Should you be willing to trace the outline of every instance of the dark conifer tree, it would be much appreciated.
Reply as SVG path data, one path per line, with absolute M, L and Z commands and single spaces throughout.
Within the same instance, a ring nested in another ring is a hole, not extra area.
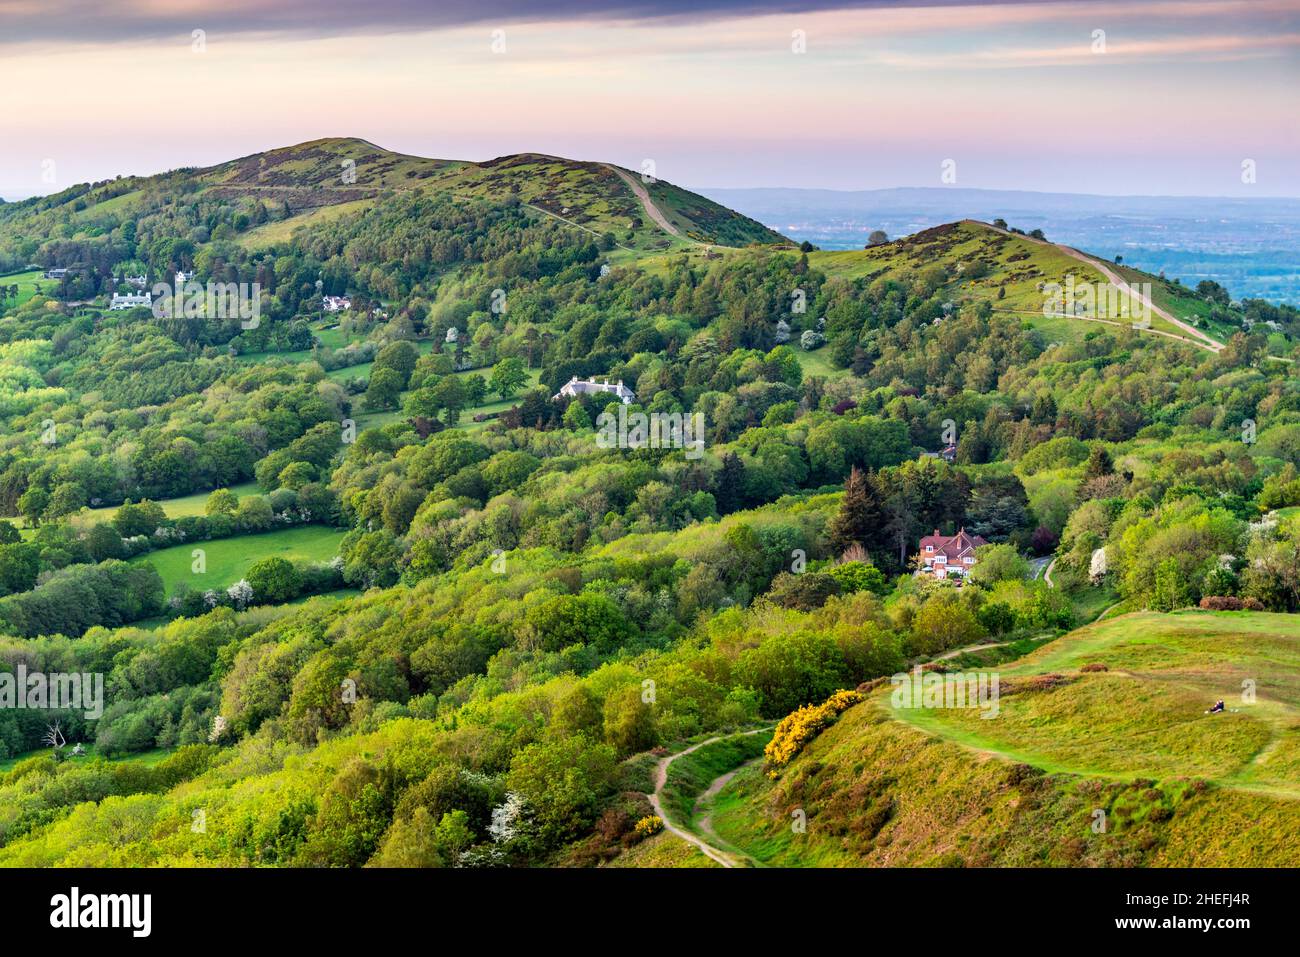
M 721 469 L 718 476 L 715 498 L 716 506 L 719 515 L 725 515 L 739 509 L 743 501 L 743 492 L 742 487 L 744 472 L 744 467 L 739 457 L 734 452 L 729 452 L 723 456 Z
M 869 550 L 876 543 L 882 527 L 882 512 L 871 475 L 854 466 L 845 485 L 845 494 L 839 511 L 828 527 L 831 546 L 836 556 L 843 554 L 853 543 Z

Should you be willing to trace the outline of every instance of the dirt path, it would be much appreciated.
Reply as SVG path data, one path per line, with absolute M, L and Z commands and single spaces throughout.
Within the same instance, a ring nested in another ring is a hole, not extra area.
M 1049 588 L 1054 588 L 1054 584 L 1051 579 L 1051 572 L 1056 562 L 1056 558 L 1054 556 L 1051 561 L 1047 566 L 1043 574 L 1044 580 Z
M 1099 622 L 1106 618 L 1113 610 L 1119 607 L 1125 603 L 1122 601 L 1111 605 L 1101 612 L 1094 621 L 1093 623 Z
M 1126 295 L 1139 301 L 1147 308 L 1176 327 L 1188 333 L 1193 338 L 1185 339 L 1174 334 L 1162 333 L 1173 338 L 1188 341 L 1217 353 L 1224 348 L 1223 344 L 1191 325 L 1175 317 L 1161 307 L 1154 304 L 1149 296 L 1141 294 L 1110 268 L 1108 264 L 1089 254 L 1070 246 L 1011 232 L 986 223 L 980 224 L 1006 235 L 1053 247 L 1100 272 L 1110 284 Z M 1118 326 L 1123 324 L 1098 318 L 1094 321 L 1110 322 Z M 1156 333 L 1160 330 L 1148 330 Z
M 1203 343 L 1215 352 L 1221 351 L 1224 345 L 1193 326 L 1177 318 L 1161 307 L 1154 304 L 1150 297 L 1133 288 L 1104 262 L 1077 249 L 1059 244 L 1055 244 L 1058 249 L 1101 272 L 1110 283 L 1126 295 L 1142 302 L 1145 307 Z
M 539 206 L 528 203 L 521 203 L 521 205 L 534 210 L 559 221 L 587 232 L 599 238 L 602 234 L 591 228 L 559 215 L 551 212 Z M 635 252 L 634 248 L 622 244 L 615 241 L 615 245 L 621 249 Z
M 727 772 L 715 779 L 697 800 L 694 809 L 696 827 L 708 838 L 719 843 L 723 843 L 718 834 L 713 830 L 711 816 L 711 809 L 706 810 L 706 806 L 740 771 L 757 764 L 764 759 L 760 757 L 753 759 Z
M 1138 327 L 1114 320 L 1101 318 L 1095 316 L 1055 314 L 1056 318 L 1066 318 L 1076 321 L 1100 323 L 1109 325 L 1119 328 L 1127 328 L 1141 333 L 1163 337 L 1194 346 L 1216 354 L 1219 349 L 1197 339 L 1190 338 L 1166 330 L 1147 327 Z M 994 307 L 993 312 L 998 313 L 1036 318 L 1045 315 L 1040 311 L 1033 311 L 1002 309 Z
M 645 187 L 635 176 L 620 168 L 609 164 L 604 164 L 611 170 L 617 174 L 627 185 L 636 197 L 652 220 L 664 230 L 674 237 L 687 239 L 654 203 Z M 706 245 L 697 242 L 696 245 Z
M 930 663 L 951 659 L 966 653 L 980 651 L 1013 643 L 1011 641 L 986 643 L 974 646 L 961 647 L 930 659 Z
M 698 836 L 674 824 L 662 808 L 662 791 L 666 783 L 668 769 L 672 762 L 701 748 L 731 737 L 761 733 L 773 730 L 769 727 L 744 732 L 740 735 L 722 735 L 713 737 L 661 759 L 656 766 L 653 792 L 647 795 L 656 815 L 663 821 L 664 828 L 686 842 L 694 846 L 707 856 L 725 868 L 742 867 L 744 862 L 706 842 Z M 739 769 L 739 767 L 715 780 L 701 797 L 715 795 Z

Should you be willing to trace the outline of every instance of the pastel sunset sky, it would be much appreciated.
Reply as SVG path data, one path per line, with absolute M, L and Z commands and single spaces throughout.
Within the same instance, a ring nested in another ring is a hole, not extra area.
M 115 175 L 203 165 L 323 136 L 358 136 L 395 151 L 476 160 L 524 150 L 611 161 L 633 168 L 653 158 L 658 176 L 687 187 L 794 186 L 846 189 L 940 185 L 942 163 L 955 160 L 958 186 L 1124 194 L 1299 196 L 1300 0 L 1100 0 L 1096 2 L 927 3 L 836 0 L 669 0 L 448 0 L 0 0 L 0 194 L 13 199 Z M 1242 183 L 1242 162 L 1255 160 L 1256 183 Z

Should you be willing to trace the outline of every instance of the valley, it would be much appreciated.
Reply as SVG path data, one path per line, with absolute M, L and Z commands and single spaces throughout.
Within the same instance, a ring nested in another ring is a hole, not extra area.
M 817 249 L 675 185 L 613 165 L 525 152 L 482 162 L 418 158 L 357 138 L 327 138 L 152 177 L 123 176 L 0 207 L 0 255 L 19 290 L 0 306 L 0 656 L 9 668 L 104 674 L 105 712 L 0 710 L 0 865 L 285 867 L 1224 866 L 1296 863 L 1245 838 L 1295 829 L 1300 405 L 1293 381 L 1300 313 L 1205 284 L 1190 288 L 1002 220 L 959 219 L 859 249 Z M 895 706 L 890 683 L 917 670 L 998 678 L 997 710 Z M 159 312 L 132 296 L 175 283 L 255 288 L 260 319 Z M 619 420 L 704 422 L 698 446 L 668 429 L 601 442 Z

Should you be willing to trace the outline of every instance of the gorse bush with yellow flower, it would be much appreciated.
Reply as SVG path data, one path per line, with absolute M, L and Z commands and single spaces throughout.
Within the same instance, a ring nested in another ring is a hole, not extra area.
M 637 821 L 634 827 L 635 832 L 642 840 L 660 832 L 663 828 L 663 822 L 661 818 L 655 815 L 651 815 L 642 818 Z
M 764 750 L 767 774 L 775 779 L 780 769 L 786 766 L 802 750 L 805 745 L 836 720 L 842 712 L 866 699 L 864 695 L 854 690 L 839 690 L 820 705 L 805 705 L 788 715 L 777 725 L 773 737 Z

